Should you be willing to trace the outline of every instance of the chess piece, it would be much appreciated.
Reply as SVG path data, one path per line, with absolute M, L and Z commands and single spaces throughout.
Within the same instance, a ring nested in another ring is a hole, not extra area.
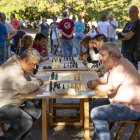
M 48 67 L 47 66 L 43 66 L 43 69 L 48 69 Z
M 54 68 L 56 68 L 56 62 L 54 62 Z
M 54 83 L 54 88 L 58 87 L 57 86 L 57 82 Z
M 76 81 L 75 86 L 76 92 L 78 89 L 78 82 Z
M 67 67 L 69 67 L 69 64 L 67 64 Z
M 68 83 L 67 85 L 67 89 L 69 89 L 70 88 Z
M 57 60 L 56 64 L 56 68 L 59 68 L 59 62 Z
M 56 72 L 55 79 L 56 80 L 58 80 L 58 76 Z
M 83 91 L 83 88 L 82 81 L 80 81 L 80 91 Z
M 57 85 L 57 89 L 60 89 L 61 87 L 59 82 Z
M 76 61 L 76 68 L 78 68 L 78 65 Z
M 64 64 L 64 68 L 66 68 L 65 63 Z
M 73 64 L 73 69 L 74 67 L 74 62 Z
M 74 87 L 73 82 L 71 85 L 72 90 Z
M 78 69 L 78 80 L 80 80 L 80 73 Z
M 64 83 L 62 89 L 65 89 Z
M 61 57 L 59 60 L 61 64 Z
M 74 80 L 76 80 L 76 72 L 74 75 Z
M 70 65 L 70 68 L 72 68 L 72 65 Z
M 50 81 L 49 90 L 50 91 L 52 91 L 52 81 Z
M 52 57 L 52 61 L 53 63 L 53 59 Z

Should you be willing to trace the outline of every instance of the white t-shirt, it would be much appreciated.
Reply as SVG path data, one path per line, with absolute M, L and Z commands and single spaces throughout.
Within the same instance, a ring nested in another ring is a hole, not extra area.
M 55 32 L 56 30 L 57 34 L 58 37 L 59 29 L 55 27 L 53 27 L 52 32 L 52 39 L 56 39 L 56 36 Z
M 98 24 L 100 31 L 101 32 L 107 37 L 108 37 L 107 28 L 109 25 L 110 24 L 106 21 L 99 21 Z
M 9 23 L 5 22 L 5 25 L 8 31 L 8 35 L 12 34 L 15 30 Z
M 110 38 L 115 38 L 116 34 L 116 30 L 109 22 L 109 30 Z M 118 26 L 118 21 L 114 20 L 110 22 L 115 26 Z M 108 20 L 107 20 L 108 22 L 110 21 Z

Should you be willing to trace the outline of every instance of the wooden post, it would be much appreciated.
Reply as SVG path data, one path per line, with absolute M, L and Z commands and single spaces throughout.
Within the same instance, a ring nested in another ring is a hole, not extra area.
M 80 126 L 83 126 L 83 122 L 84 110 L 84 99 L 80 99 Z
M 84 100 L 84 138 L 85 140 L 89 140 L 89 99 L 87 98 L 85 99 Z
M 52 126 L 53 120 L 52 107 L 52 99 L 49 99 L 49 125 Z
M 47 140 L 47 118 L 46 105 L 46 98 L 42 98 L 42 140 Z

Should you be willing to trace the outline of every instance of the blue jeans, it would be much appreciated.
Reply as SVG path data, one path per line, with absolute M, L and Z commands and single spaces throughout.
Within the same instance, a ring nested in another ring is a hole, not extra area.
M 7 51 L 7 50 L 6 46 L 0 43 L 0 66 L 5 62 L 5 58 Z
M 63 53 L 63 57 L 68 57 L 68 50 L 69 52 L 70 57 L 73 57 L 73 39 L 68 40 L 64 39 L 62 39 L 62 46 L 63 50 L 62 48 Z
M 82 32 L 75 32 L 75 36 L 74 36 L 76 44 L 76 50 L 78 56 L 79 54 L 79 43 L 84 37 L 84 33 Z M 84 53 L 85 49 L 84 45 L 82 45 L 82 46 L 82 50 Z
M 110 38 L 110 42 L 115 42 L 115 38 Z
M 20 108 L 20 107 L 12 105 L 4 105 L 4 106 L 0 108 L 0 122 L 7 123 L 5 124 L 10 124 L 10 128 L 5 132 L 3 136 L 0 136 L 0 140 L 2 139 L 11 140 L 22 140 L 26 137 L 27 133 L 31 128 L 33 124 L 34 121 L 39 118 L 41 114 L 41 110 L 40 108 L 36 108 L 32 102 L 28 102 L 25 107 Z
M 129 60 L 136 68 L 138 71 L 138 61 L 133 61 L 131 55 L 132 54 L 123 54 L 123 57 Z
M 90 108 L 91 110 L 90 115 L 91 118 L 94 126 L 95 131 L 97 135 L 98 140 L 111 140 L 109 129 L 108 122 L 126 121 L 134 121 L 139 119 L 140 117 L 140 112 L 137 112 L 132 110 L 123 104 L 115 103 L 109 103 L 108 99 L 98 99 L 94 100 L 91 100 L 89 106 L 91 106 Z M 91 109 L 92 108 L 93 106 L 93 109 Z

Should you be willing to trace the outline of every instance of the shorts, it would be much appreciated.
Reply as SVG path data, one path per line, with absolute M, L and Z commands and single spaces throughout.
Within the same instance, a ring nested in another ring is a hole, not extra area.
M 57 39 L 53 39 L 53 45 L 58 45 L 59 43 Z

